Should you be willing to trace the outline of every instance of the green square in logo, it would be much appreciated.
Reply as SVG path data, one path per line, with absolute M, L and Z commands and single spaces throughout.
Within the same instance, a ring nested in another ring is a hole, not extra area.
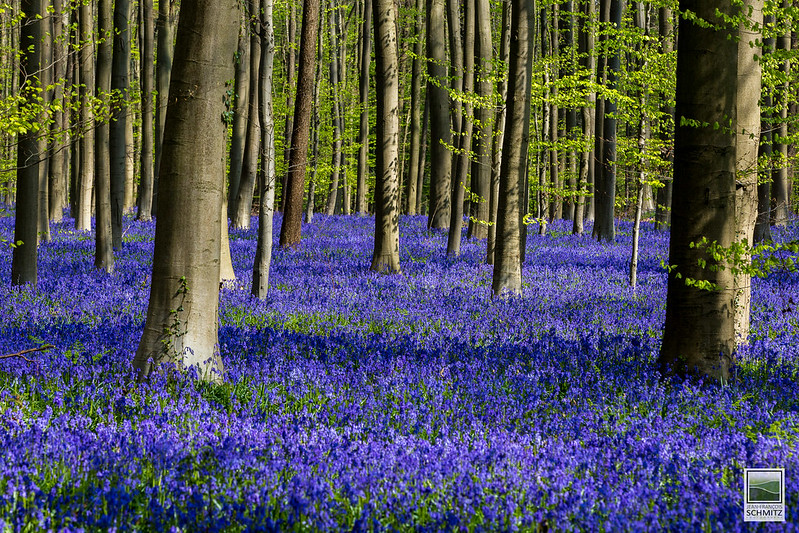
M 784 471 L 780 469 L 751 469 L 746 471 L 746 493 L 747 503 L 782 503 L 784 487 Z

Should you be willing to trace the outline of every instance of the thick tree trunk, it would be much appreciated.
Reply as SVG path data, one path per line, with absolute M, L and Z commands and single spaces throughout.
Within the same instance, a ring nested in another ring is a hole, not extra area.
M 12 251 L 11 281 L 13 285 L 31 284 L 35 286 L 37 282 L 37 250 L 39 167 L 39 161 L 41 154 L 41 144 L 37 137 L 37 132 L 31 130 L 18 134 L 17 149 L 17 170 L 16 174 L 17 188 L 14 239 L 16 245 Z M 21 82 L 18 92 L 34 105 L 37 97 L 33 74 L 40 69 L 42 23 L 40 18 L 43 14 L 42 0 L 22 0 L 20 6 L 24 16 L 20 22 L 20 35 L 19 78 Z
M 125 189 L 127 174 L 128 149 L 127 134 L 129 119 L 129 111 L 127 103 L 130 80 L 130 38 L 129 27 L 131 16 L 131 0 L 115 0 L 113 18 L 114 35 L 113 42 L 113 55 L 111 81 L 111 89 L 120 100 L 114 108 L 110 134 L 110 160 L 112 241 L 113 249 L 120 250 L 122 243 L 122 222 L 125 205 Z
M 237 51 L 235 65 L 235 102 L 229 160 L 228 189 L 228 218 L 235 218 L 236 199 L 240 185 L 248 127 L 250 88 L 250 72 L 251 68 L 250 55 L 251 38 L 250 34 L 251 26 L 249 19 L 245 17 L 240 23 Z
M 149 221 L 152 217 L 152 205 L 154 182 L 154 139 L 153 106 L 154 76 L 153 66 L 154 60 L 154 38 L 153 7 L 152 0 L 140 0 L 143 31 L 142 34 L 143 38 L 140 44 L 141 64 L 141 110 L 142 116 L 140 166 L 140 185 L 137 214 L 138 220 Z
M 298 246 L 301 239 L 302 206 L 308 149 L 311 109 L 313 102 L 313 87 L 316 41 L 318 29 L 319 2 L 315 0 L 303 0 L 303 20 L 301 34 L 299 69 L 294 115 L 294 122 L 291 139 L 291 156 L 289 162 L 289 176 L 287 180 L 285 210 L 281 228 L 280 247 Z
M 194 368 L 202 380 L 221 381 L 223 369 L 218 347 L 218 320 L 220 261 L 220 232 L 223 201 L 226 141 L 226 125 L 221 118 L 225 110 L 224 98 L 227 80 L 233 77 L 232 58 L 236 45 L 237 3 L 232 0 L 183 0 L 183 11 L 177 32 L 176 54 L 169 95 L 170 105 L 165 126 L 160 186 L 161 203 L 170 208 L 161 210 L 157 220 L 151 291 L 145 327 L 133 364 L 144 379 L 159 365 L 173 366 L 179 370 Z
M 80 114 L 81 134 L 79 151 L 80 161 L 80 172 L 78 178 L 75 223 L 77 230 L 86 231 L 91 230 L 92 198 L 92 190 L 94 182 L 94 168 L 95 132 L 93 127 L 94 119 L 91 104 L 95 88 L 93 46 L 94 41 L 92 9 L 90 4 L 80 4 L 79 9 L 79 22 L 81 47 L 79 53 L 80 89 Z
M 273 240 L 273 222 L 275 191 L 276 186 L 275 143 L 272 86 L 274 53 L 275 47 L 273 20 L 273 0 L 261 0 L 261 61 L 259 69 L 259 108 L 261 129 L 261 152 L 263 169 L 259 213 L 259 224 L 258 241 L 253 269 L 253 281 L 251 291 L 254 296 L 261 299 L 266 298 L 268 292 Z
M 99 117 L 95 124 L 95 202 L 96 212 L 95 235 L 95 268 L 111 273 L 114 267 L 112 239 L 110 144 L 110 126 L 105 117 Z M 108 103 L 111 85 L 113 45 L 113 12 L 111 0 L 100 0 L 98 4 L 98 15 L 97 19 L 99 39 L 98 45 L 95 95 L 104 102 Z
M 450 121 L 450 105 L 447 80 L 445 44 L 445 0 L 426 0 L 427 17 L 426 22 L 428 70 L 429 79 L 427 89 L 429 101 L 431 168 L 428 219 L 428 228 L 445 229 L 449 226 L 450 208 L 450 193 L 452 157 L 448 148 L 452 143 L 452 137 Z
M 363 16 L 359 87 L 360 109 L 359 143 L 356 210 L 362 215 L 368 213 L 366 197 L 368 169 L 369 139 L 369 96 L 371 53 L 372 0 L 364 0 L 364 12 Z
M 532 0 L 512 2 L 509 78 L 510 82 L 506 104 L 507 114 L 499 188 L 497 218 L 497 232 L 492 285 L 492 291 L 495 296 L 501 296 L 505 293 L 521 294 L 520 227 L 519 229 L 521 188 L 526 170 L 529 136 L 532 72 L 534 4 Z
M 729 248 L 735 237 L 735 216 L 737 133 L 729 129 L 712 127 L 737 116 L 738 64 L 737 27 L 719 30 L 685 21 L 680 25 L 677 70 L 676 115 L 693 122 L 678 124 L 676 128 L 672 227 L 669 254 L 669 270 L 665 330 L 658 364 L 660 373 L 701 376 L 724 383 L 728 382 L 735 341 L 734 315 L 735 280 L 730 268 L 708 268 L 716 264 L 704 249 L 692 245 L 703 238 Z M 725 27 L 717 12 L 728 18 L 738 11 L 726 0 L 681 0 L 680 9 L 693 11 L 700 19 Z M 707 261 L 707 267 L 703 268 L 699 261 Z M 696 280 L 690 286 L 686 280 Z M 696 285 L 710 284 L 710 288 Z
M 399 230 L 398 226 L 399 206 L 398 150 L 399 136 L 399 81 L 397 48 L 396 9 L 393 0 L 374 0 L 374 6 L 376 67 L 377 109 L 376 136 L 377 140 L 375 200 L 375 239 L 371 270 L 387 273 L 396 273 L 400 272 L 399 251 Z

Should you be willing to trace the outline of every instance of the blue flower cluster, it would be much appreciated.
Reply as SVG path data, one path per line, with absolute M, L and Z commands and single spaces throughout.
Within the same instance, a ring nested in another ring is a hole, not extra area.
M 688 382 L 662 383 L 654 370 L 664 320 L 667 237 L 644 224 L 637 290 L 625 285 L 632 226 L 620 222 L 617 245 L 569 235 L 566 224 L 554 223 L 548 236 L 529 235 L 521 297 L 491 301 L 491 267 L 483 265 L 484 243 L 465 241 L 459 259 L 445 258 L 445 235 L 426 231 L 424 217 L 401 218 L 401 276 L 371 274 L 372 219 L 317 216 L 297 250 L 274 250 L 269 299 L 259 302 L 248 295 L 257 231 L 232 232 L 230 241 L 238 285 L 222 290 L 220 348 L 228 372 L 222 385 L 209 385 L 184 377 L 160 375 L 138 385 L 130 364 L 144 325 L 152 256 L 153 225 L 128 220 L 115 274 L 108 276 L 92 269 L 93 236 L 71 230 L 71 219 L 53 226 L 53 241 L 40 246 L 40 280 L 37 289 L 10 287 L 10 261 L 0 261 L 0 345 L 6 354 L 49 343 L 54 350 L 0 361 L 0 530 L 169 530 L 538 531 L 743 531 L 743 468 L 784 467 L 787 473 L 787 524 L 766 524 L 764 529 L 796 528 L 799 523 L 799 314 L 794 303 L 798 280 L 778 275 L 754 280 L 751 342 L 741 349 L 733 385 L 723 388 Z M 13 219 L 0 216 L 0 238 L 13 236 Z

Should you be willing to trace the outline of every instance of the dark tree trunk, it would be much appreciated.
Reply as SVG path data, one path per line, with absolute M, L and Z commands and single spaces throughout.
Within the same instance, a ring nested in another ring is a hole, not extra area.
M 655 222 L 655 228 L 662 231 L 670 225 L 673 181 L 671 177 L 664 178 L 663 186 L 657 190 Z M 667 7 L 661 7 L 659 11 L 659 29 L 662 53 L 667 54 L 674 51 L 674 35 L 671 9 Z M 664 105 L 662 112 L 665 116 L 666 124 L 661 124 L 661 141 L 668 147 L 673 137 L 674 127 L 674 107 L 668 103 Z M 665 148 L 662 154 L 663 159 L 668 163 L 670 168 L 673 161 L 673 148 Z M 664 93 L 664 101 L 669 101 Z
M 129 110 L 127 104 L 130 81 L 130 38 L 129 27 L 131 16 L 131 0 L 115 0 L 113 19 L 114 32 L 111 88 L 121 100 L 113 110 L 113 120 L 110 131 L 111 211 L 112 233 L 112 244 L 114 249 L 119 250 L 122 245 L 122 220 L 125 207 L 125 189 L 127 174 L 128 147 L 127 134 L 129 119 Z
M 175 48 L 175 30 L 177 22 L 179 9 L 177 5 L 177 0 L 159 0 L 159 8 L 157 26 L 156 88 L 157 92 L 155 115 L 156 126 L 155 131 L 154 181 L 152 207 L 152 214 L 157 216 L 158 188 L 163 139 L 168 102 L 168 95 Z
M 318 29 L 319 2 L 314 0 L 303 0 L 303 20 L 301 34 L 299 69 L 294 115 L 294 122 L 291 139 L 291 156 L 289 162 L 289 173 L 286 192 L 287 196 L 284 215 L 281 228 L 280 243 L 281 247 L 298 246 L 301 239 L 302 206 L 309 139 L 310 118 L 313 101 L 313 87 L 316 41 Z
M 488 235 L 488 227 L 491 190 L 492 150 L 492 141 L 494 132 L 493 109 L 484 103 L 477 107 L 475 118 L 479 127 L 475 134 L 475 158 L 471 166 L 471 187 L 473 195 L 471 214 L 469 225 L 469 236 L 478 239 L 486 239 Z M 475 61 L 477 65 L 475 73 L 476 96 L 483 102 L 488 101 L 492 94 L 491 76 L 493 75 L 493 48 L 492 41 L 490 4 L 489 0 L 476 0 L 475 19 L 477 37 L 475 41 Z
M 423 107 L 421 85 L 422 75 L 423 33 L 424 29 L 423 16 L 424 5 L 423 0 L 415 0 L 415 7 L 416 11 L 414 33 L 416 39 L 413 45 L 414 56 L 412 62 L 410 125 L 410 142 L 406 198 L 407 202 L 406 213 L 412 215 L 418 214 L 417 199 L 422 193 L 418 186 L 419 178 L 422 140 L 421 106 Z
M 452 144 L 452 138 L 450 120 L 450 105 L 447 80 L 445 44 L 445 0 L 426 0 L 427 17 L 426 22 L 428 70 L 429 81 L 427 87 L 427 94 L 429 99 L 431 169 L 429 198 L 428 227 L 435 229 L 445 229 L 449 226 L 450 208 L 450 193 L 452 157 L 447 147 Z
M 110 126 L 104 116 L 96 119 L 95 128 L 96 132 L 95 159 L 95 196 L 96 218 L 95 229 L 96 245 L 94 266 L 110 274 L 114 268 L 114 260 L 112 242 L 112 232 L 110 154 Z M 113 17 L 112 0 L 100 0 L 98 4 L 98 15 L 97 19 L 99 38 L 97 49 L 97 63 L 95 95 L 104 102 L 108 102 L 111 87 L 113 44 Z
M 245 17 L 240 23 L 237 51 L 235 65 L 235 99 L 229 162 L 228 189 L 228 218 L 235 219 L 235 206 L 241 178 L 248 127 L 250 90 L 250 72 L 251 68 L 250 55 L 251 38 L 250 33 L 251 25 L 249 19 Z
M 287 20 L 286 37 L 287 40 L 286 53 L 287 76 L 286 103 L 287 114 L 285 120 L 284 137 L 285 141 L 284 156 L 284 161 L 287 167 L 283 179 L 282 188 L 281 211 L 285 211 L 287 198 L 287 183 L 290 172 L 289 164 L 291 157 L 291 145 L 290 140 L 293 133 L 294 116 L 290 112 L 293 108 L 292 103 L 294 103 L 292 89 L 295 85 L 294 81 L 296 74 L 296 55 L 295 51 L 296 41 L 296 21 L 297 17 L 296 0 L 289 0 L 289 16 Z

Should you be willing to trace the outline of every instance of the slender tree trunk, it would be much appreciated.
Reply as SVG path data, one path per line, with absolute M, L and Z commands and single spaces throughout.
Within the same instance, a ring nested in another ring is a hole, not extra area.
M 152 205 L 152 213 L 157 217 L 158 188 L 165 121 L 168 104 L 168 95 L 175 48 L 174 44 L 175 38 L 175 31 L 179 8 L 175 0 L 159 0 L 159 7 L 157 23 L 157 50 L 156 73 L 156 86 L 157 94 L 155 116 L 156 127 L 155 132 L 154 187 Z
M 369 90 L 371 54 L 372 0 L 364 0 L 364 9 L 362 29 L 359 88 L 360 106 L 359 145 L 357 187 L 357 213 L 364 214 L 368 213 L 366 197 L 368 166 L 369 140 Z
M 340 70 L 339 61 L 340 57 L 337 9 L 331 9 L 329 13 L 329 33 L 331 53 L 331 59 L 329 71 L 332 108 L 333 143 L 331 161 L 332 170 L 330 188 L 327 200 L 326 209 L 326 215 L 340 214 L 342 210 L 342 200 L 339 189 L 340 185 L 342 161 L 341 157 L 342 153 L 343 131 L 341 118 L 340 99 Z
M 448 148 L 452 143 L 450 119 L 450 103 L 447 88 L 447 73 L 446 68 L 447 60 L 445 50 L 445 0 L 426 0 L 427 17 L 426 22 L 428 70 L 429 79 L 427 89 L 430 107 L 429 113 L 431 141 L 430 139 L 431 164 L 428 221 L 428 228 L 443 229 L 448 228 L 450 212 L 451 156 Z
M 110 273 L 114 270 L 114 260 L 112 242 L 111 183 L 110 154 L 110 126 L 105 117 L 98 117 L 95 124 L 95 189 L 96 225 L 95 229 L 96 245 L 94 267 Z M 111 0 L 99 0 L 97 21 L 98 25 L 97 65 L 95 95 L 104 102 L 108 103 L 111 86 L 113 45 L 113 12 Z
M 81 45 L 79 55 L 80 85 L 80 110 L 81 136 L 79 152 L 80 156 L 80 170 L 77 197 L 77 213 L 75 219 L 76 229 L 86 231 L 91 229 L 92 199 L 92 191 L 94 180 L 94 168 L 95 132 L 93 127 L 94 119 L 91 105 L 95 85 L 93 48 L 94 39 L 92 9 L 90 4 L 80 4 L 79 11 L 80 41 Z
M 428 144 L 428 140 L 430 128 L 430 122 L 429 118 L 430 110 L 430 103 L 428 95 L 426 93 L 424 97 L 424 112 L 422 122 L 422 133 L 419 162 L 419 166 L 417 183 L 416 210 L 416 214 L 423 214 L 424 205 L 429 204 L 423 204 L 424 190 L 424 185 L 426 176 Z
M 476 0 L 475 13 L 475 21 L 477 37 L 474 42 L 477 67 L 475 73 L 476 96 L 482 103 L 476 108 L 475 121 L 478 127 L 475 136 L 475 158 L 471 166 L 473 199 L 469 227 L 469 236 L 476 239 L 486 239 L 488 235 L 488 224 L 490 207 L 492 164 L 492 141 L 494 133 L 494 123 L 493 109 L 486 104 L 491 98 L 493 90 L 491 80 L 493 73 L 493 49 L 491 29 L 490 0 Z
M 49 166 L 49 188 L 48 203 L 49 219 L 53 222 L 61 222 L 63 215 L 66 177 L 64 163 L 67 152 L 66 144 L 63 140 L 65 133 L 65 114 L 61 107 L 57 107 L 53 114 L 54 128 L 60 131 L 54 144 Z M 64 104 L 64 89 L 66 82 L 66 71 L 67 61 L 64 30 L 64 17 L 63 0 L 53 0 L 52 30 L 53 48 L 53 75 L 56 82 L 54 90 L 53 100 L 58 103 Z
M 15 246 L 12 251 L 11 281 L 13 285 L 31 284 L 35 286 L 37 282 L 37 238 L 39 202 L 39 161 L 41 154 L 41 144 L 37 137 L 37 132 L 30 130 L 18 135 L 17 148 L 17 170 L 16 174 L 17 188 L 14 239 Z M 23 16 L 20 22 L 19 91 L 31 105 L 35 105 L 37 96 L 34 74 L 39 71 L 41 60 L 41 45 L 43 5 L 41 0 L 22 0 L 20 6 Z
M 780 92 L 781 96 L 777 101 L 779 109 L 779 121 L 774 142 L 774 149 L 778 154 L 772 180 L 772 203 L 774 207 L 772 224 L 778 226 L 786 226 L 790 217 L 790 201 L 791 183 L 789 179 L 788 142 L 788 111 L 790 95 L 790 80 L 789 82 L 791 39 L 790 24 L 787 24 L 783 34 L 776 39 L 777 52 L 785 55 L 779 70 L 784 77 L 783 85 Z M 792 0 L 782 0 L 781 7 L 784 16 L 790 19 L 789 9 L 791 8 Z
M 38 207 L 38 241 L 43 242 L 49 242 L 51 238 L 49 220 L 49 176 L 50 158 L 53 151 L 51 136 L 55 126 L 45 124 L 43 130 L 45 134 L 41 142 L 42 153 L 40 155 L 38 192 L 39 196 Z M 42 4 L 43 16 L 42 22 L 41 67 L 38 75 L 42 89 L 41 97 L 43 108 L 48 109 L 53 97 L 52 90 L 46 89 L 53 83 L 52 54 L 52 17 L 48 14 L 49 0 L 44 0 Z
M 294 80 L 296 75 L 296 59 L 295 48 L 297 40 L 296 35 L 296 21 L 297 17 L 296 0 L 289 0 L 289 16 L 287 22 L 287 27 L 286 36 L 287 40 L 286 53 L 287 75 L 286 104 L 287 114 L 285 119 L 284 140 L 285 138 L 284 161 L 286 164 L 286 171 L 283 180 L 281 207 L 281 211 L 285 211 L 287 198 L 287 183 L 290 172 L 289 164 L 291 157 L 291 145 L 290 140 L 293 134 L 294 117 L 290 112 L 293 108 L 292 104 L 294 102 L 291 88 L 295 86 Z
M 551 101 L 550 106 L 550 124 L 549 141 L 551 145 L 549 153 L 550 186 L 553 192 L 551 197 L 549 218 L 553 221 L 562 218 L 562 187 L 560 181 L 560 172 L 558 143 L 559 137 L 559 116 L 560 112 L 557 102 L 559 92 L 557 84 L 553 83 L 549 89 Z M 559 4 L 552 4 L 551 40 L 549 48 L 551 52 L 552 70 L 552 82 L 558 78 L 559 48 Z
M 398 152 L 399 134 L 399 81 L 397 47 L 396 10 L 393 0 L 374 0 L 375 41 L 376 63 L 377 108 L 376 136 L 377 140 L 375 200 L 375 239 L 371 270 L 379 272 L 396 273 L 400 272 L 399 251 L 399 230 L 398 226 L 399 206 Z
M 253 269 L 253 282 L 251 291 L 254 296 L 262 299 L 267 296 L 272 252 L 274 202 L 276 185 L 275 144 L 272 86 L 274 53 L 275 45 L 273 23 L 273 0 L 261 0 L 261 61 L 259 71 L 259 108 L 261 128 L 261 145 L 262 165 L 264 170 L 259 211 L 259 224 L 258 241 Z
M 113 25 L 114 31 L 111 82 L 111 89 L 120 100 L 113 109 L 113 119 L 110 132 L 110 160 L 112 241 L 113 249 L 120 250 L 122 243 L 122 221 L 125 204 L 125 187 L 127 175 L 128 144 L 127 139 L 129 112 L 127 105 L 129 87 L 130 47 L 129 22 L 131 18 L 131 5 L 129 0 L 115 0 L 113 16 Z
M 673 181 L 671 177 L 665 177 L 663 183 L 663 187 L 659 188 L 657 193 L 655 223 L 655 228 L 662 231 L 666 229 L 670 223 L 671 217 L 671 210 Z M 659 11 L 659 29 L 662 54 L 671 54 L 674 49 L 674 33 L 672 20 L 673 16 L 672 11 L 669 7 L 661 7 Z M 663 99 L 666 103 L 663 107 L 666 123 L 661 125 L 661 141 L 668 147 L 673 138 L 674 126 L 674 108 L 668 101 L 667 95 L 663 94 Z M 670 147 L 663 151 L 662 157 L 671 167 L 673 162 L 673 151 Z
M 573 234 L 582 234 L 584 230 L 584 221 L 586 214 L 586 197 L 581 193 L 589 189 L 592 155 L 591 145 L 594 135 L 596 100 L 596 94 L 593 90 L 588 92 L 587 99 L 587 105 L 582 108 L 582 123 L 583 145 L 581 152 L 578 186 L 572 230 Z M 594 25 L 596 21 L 595 2 L 586 0 L 583 4 L 583 14 L 578 41 L 578 46 L 580 57 L 580 64 L 587 74 L 589 84 L 593 84 L 595 80 L 596 63 Z
M 646 179 L 646 114 L 645 116 L 646 97 L 643 90 L 639 98 L 639 106 L 641 110 L 641 114 L 638 127 L 638 149 L 639 147 L 638 176 L 636 182 L 636 199 L 634 221 L 632 250 L 629 268 L 629 285 L 635 290 L 637 283 L 637 273 L 639 250 L 640 227 L 642 216 L 644 197 L 644 187 Z M 646 33 L 648 38 L 648 30 Z
M 406 214 L 413 215 L 418 214 L 417 203 L 417 197 L 423 192 L 418 188 L 420 165 L 422 137 L 421 108 L 423 104 L 421 86 L 422 75 L 423 33 L 424 29 L 423 16 L 424 5 L 423 0 L 415 0 L 415 24 L 413 33 L 416 37 L 413 46 L 412 75 L 411 81 L 410 140 L 409 157 L 406 196 L 407 201 Z
M 315 80 L 313 86 L 313 112 L 312 125 L 313 129 L 312 146 L 312 161 L 310 182 L 308 188 L 308 198 L 306 206 L 306 222 L 310 224 L 313 220 L 315 207 L 316 184 L 318 171 L 318 165 L 320 149 L 320 130 L 321 126 L 320 107 L 320 93 L 319 88 L 321 84 L 322 76 L 322 67 L 320 62 L 317 62 L 315 69 Z M 323 48 L 324 38 L 322 28 L 323 19 L 319 16 L 319 21 L 317 47 L 317 57 L 323 57 Z
M 289 174 L 286 191 L 287 196 L 285 210 L 281 228 L 280 243 L 281 247 L 296 247 L 300 243 L 301 235 L 302 205 L 308 148 L 311 109 L 313 101 L 313 86 L 316 41 L 318 28 L 319 2 L 314 0 L 303 0 L 303 18 L 300 47 L 299 70 L 295 103 L 294 122 L 291 139 L 291 156 L 289 162 Z
M 451 257 L 459 255 L 462 235 L 465 192 L 469 180 L 470 158 L 474 111 L 470 99 L 456 106 L 455 120 L 460 122 L 458 133 L 459 137 L 457 144 L 458 152 L 454 158 L 455 170 L 452 192 L 451 213 L 447 247 L 447 255 Z M 474 73 L 475 57 L 474 52 L 475 30 L 474 22 L 475 18 L 475 12 L 474 0 L 466 0 L 465 28 L 463 41 L 467 44 L 466 49 L 462 51 L 462 65 L 456 69 L 460 74 L 461 81 L 456 86 L 456 90 L 461 92 L 465 95 L 471 95 L 474 91 Z M 454 28 L 460 30 L 460 21 L 456 24 L 450 24 Z
M 672 226 L 669 253 L 670 270 L 668 284 L 665 330 L 658 364 L 660 373 L 701 376 L 724 383 L 728 382 L 735 341 L 734 315 L 735 281 L 731 268 L 702 268 L 700 261 L 706 261 L 708 267 L 716 264 L 703 248 L 691 246 L 703 237 L 723 247 L 729 247 L 735 238 L 736 132 L 726 128 L 715 129 L 712 125 L 736 116 L 738 81 L 738 27 L 718 30 L 685 20 L 680 26 L 677 67 L 676 116 L 697 122 L 690 124 L 681 122 L 676 128 Z M 738 10 L 725 0 L 681 0 L 679 9 L 692 11 L 702 20 L 724 27 L 725 21 L 716 16 L 733 17 Z M 687 284 L 686 279 L 712 284 L 712 289 Z
M 250 228 L 253 199 L 258 172 L 258 156 L 261 145 L 260 137 L 262 130 L 259 117 L 259 70 L 261 62 L 260 38 L 257 31 L 257 23 L 251 21 L 250 28 L 251 43 L 250 48 L 249 88 L 247 128 L 239 186 L 234 196 L 235 200 L 232 222 L 233 227 L 239 229 L 246 229 Z M 249 0 L 249 11 L 252 15 L 258 11 L 259 0 Z
M 250 105 L 250 71 L 252 67 L 250 57 L 251 38 L 250 34 L 251 26 L 249 19 L 245 17 L 240 23 L 237 51 L 235 65 L 235 101 L 229 161 L 228 190 L 228 218 L 234 219 L 237 196 L 241 179 L 244 157 L 244 153 L 248 130 Z
M 502 74 L 497 84 L 497 90 L 501 103 L 498 107 L 495 120 L 496 132 L 494 136 L 492 154 L 492 168 L 489 201 L 489 220 L 487 246 L 486 263 L 490 265 L 494 264 L 497 230 L 497 212 L 499 200 L 499 177 L 501 168 L 506 120 L 506 105 L 508 93 L 509 76 Z M 503 65 L 509 65 L 510 61 L 511 19 L 511 0 L 504 0 L 503 2 L 500 44 L 500 58 Z
M 140 187 L 137 214 L 138 220 L 149 221 L 152 217 L 152 206 L 154 183 L 154 141 L 153 106 L 154 76 L 153 66 L 154 62 L 154 50 L 153 7 L 152 0 L 140 0 L 143 31 L 143 38 L 140 44 L 141 64 L 141 110 L 142 116 L 140 166 Z
M 773 139 L 772 130 L 771 109 L 773 104 L 772 97 L 767 91 L 763 96 L 763 109 L 761 115 L 761 131 L 758 154 L 759 160 L 764 162 L 766 166 L 760 169 L 757 189 L 758 203 L 758 210 L 753 238 L 754 244 L 772 240 L 770 227 L 771 201 L 772 153 L 772 143 Z M 775 37 L 767 37 L 763 39 L 762 56 L 773 53 L 775 48 Z M 764 27 L 770 27 L 774 22 L 774 15 L 764 15 Z
M 512 84 L 508 91 L 506 133 L 503 143 L 503 154 L 500 175 L 497 221 L 497 234 L 492 286 L 494 296 L 501 296 L 505 293 L 521 294 L 520 231 L 519 227 L 521 188 L 526 170 L 529 133 L 531 96 L 534 8 L 533 0 L 512 2 L 509 79 Z
M 151 291 L 145 327 L 133 364 L 144 379 L 159 365 L 167 365 L 181 370 L 194 367 L 202 380 L 221 381 L 223 369 L 218 347 L 218 319 L 220 264 L 220 232 L 223 201 L 226 141 L 226 125 L 221 118 L 225 110 L 224 96 L 227 82 L 233 75 L 232 57 L 236 47 L 237 3 L 232 0 L 183 0 L 183 11 L 177 32 L 176 54 L 169 95 L 170 104 L 165 125 L 159 192 L 163 204 L 170 207 L 159 214 L 156 228 Z

